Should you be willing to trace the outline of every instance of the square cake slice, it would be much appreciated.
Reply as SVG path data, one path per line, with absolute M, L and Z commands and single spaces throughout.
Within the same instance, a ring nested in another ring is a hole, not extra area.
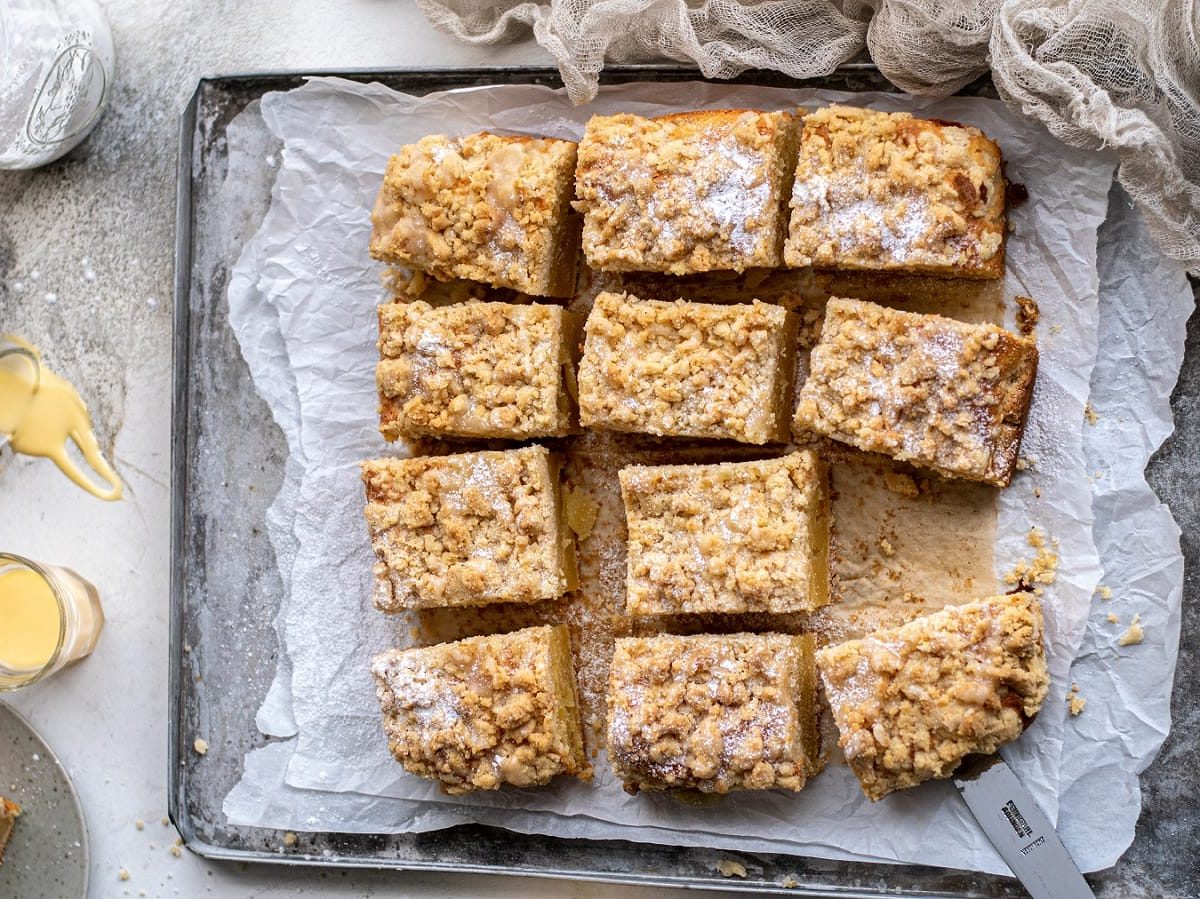
M 704 465 L 632 466 L 618 472 L 628 528 L 626 607 L 630 615 L 809 611 L 829 603 L 828 561 L 830 505 L 827 468 L 813 452 L 804 451 L 770 460 Z
M 559 773 L 590 779 L 592 772 L 585 755 L 568 629 L 561 625 L 534 627 L 510 633 L 469 638 L 461 641 L 405 650 L 391 650 L 375 657 L 372 666 L 390 751 L 408 772 L 438 781 L 448 794 L 497 789 L 506 783 L 520 788 L 544 785 Z
M 753 444 L 787 439 L 787 395 L 791 382 L 790 360 L 794 334 L 790 315 L 781 307 L 762 303 L 727 305 L 643 300 L 624 294 L 600 293 L 588 318 L 579 378 L 581 424 L 613 430 L 667 436 L 727 439 Z
M 904 312 L 855 299 L 829 299 L 820 339 L 812 351 L 808 377 L 800 392 L 794 423 L 868 452 L 880 453 L 930 469 L 945 476 L 1007 486 L 1013 475 L 1033 391 L 1038 359 L 1036 343 L 990 324 L 968 324 L 937 315 Z
M 836 105 L 805 115 L 791 200 L 791 216 L 784 258 L 789 266 L 920 273 L 969 278 L 1000 278 L 1004 273 L 1005 191 L 1002 155 L 997 145 L 974 127 L 916 118 L 907 113 L 889 113 Z
M 377 560 L 375 567 L 375 605 L 384 612 L 435 607 L 479 605 L 500 602 L 529 602 L 556 597 L 576 587 L 576 569 L 573 538 L 562 519 L 558 459 L 541 446 L 505 451 L 488 451 L 406 459 L 386 458 L 362 462 L 362 475 L 366 491 L 366 518 Z
M 802 789 L 808 777 L 820 770 L 812 635 L 746 634 L 729 635 L 663 636 L 617 639 L 610 671 L 608 693 L 608 751 L 617 775 L 624 781 L 626 790 L 682 790 L 718 793 L 744 789 Z
M 500 136 L 484 132 L 460 137 L 432 135 L 404 147 L 391 158 L 373 211 L 370 253 L 376 259 L 421 270 L 442 281 L 460 278 L 540 296 L 569 296 L 574 292 L 579 224 L 571 209 L 577 145 L 569 141 L 516 136 Z
M 22 809 L 18 804 L 0 795 L 0 864 L 3 864 L 4 854 L 12 835 L 17 817 L 21 814 Z
M 576 208 L 584 213 L 583 247 L 589 266 L 599 271 L 651 271 L 678 275 L 721 270 L 742 271 L 751 267 L 777 267 L 781 264 L 787 200 L 796 154 L 796 116 L 791 113 L 748 110 L 719 110 L 680 113 L 651 119 L 633 115 L 596 116 L 590 119 L 579 147 Z
M 952 606 L 902 625 L 818 651 L 817 664 L 839 733 L 839 743 L 865 794 L 873 800 L 928 780 L 949 777 L 967 754 L 986 754 L 1017 738 L 1042 705 L 1049 685 L 1043 643 L 1043 617 L 1038 599 L 1028 592 L 985 598 L 966 605 Z
M 564 435 L 572 429 L 574 381 L 570 344 L 577 338 L 571 315 L 558 306 L 538 304 L 524 305 L 488 302 L 433 307 L 423 301 L 387 303 L 378 308 L 380 361 L 377 367 L 381 430 L 387 440 L 419 435 L 517 439 Z

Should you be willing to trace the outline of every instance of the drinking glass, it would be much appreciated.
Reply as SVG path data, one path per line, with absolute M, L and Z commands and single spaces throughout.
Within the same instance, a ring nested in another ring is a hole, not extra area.
M 37 682 L 86 657 L 93 651 L 103 628 L 104 616 L 96 588 L 72 570 L 64 567 L 39 563 L 15 554 L 0 553 L 0 692 L 12 691 Z

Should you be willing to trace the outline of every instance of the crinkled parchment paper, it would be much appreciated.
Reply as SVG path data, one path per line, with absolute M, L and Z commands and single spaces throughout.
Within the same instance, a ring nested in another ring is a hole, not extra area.
M 774 108 L 837 100 L 969 122 L 999 140 L 1011 180 L 1026 184 L 1032 199 L 1014 212 L 1006 293 L 1036 296 L 1041 307 L 1039 380 L 1023 453 L 1035 461 L 1000 497 L 996 558 L 998 576 L 1034 554 L 1026 536 L 1034 525 L 1059 542 L 1057 578 L 1044 594 L 1053 689 L 1033 728 L 1005 753 L 1048 814 L 1056 814 L 1085 869 L 1109 864 L 1131 839 L 1136 804 L 1093 813 L 1091 781 L 1102 771 L 1104 789 L 1129 793 L 1166 731 L 1169 684 L 1177 644 L 1180 567 L 1176 530 L 1141 478 L 1146 458 L 1170 428 L 1169 392 L 1178 371 L 1181 344 L 1139 357 L 1136 338 L 1153 345 L 1151 333 L 1130 337 L 1125 358 L 1139 361 L 1120 390 L 1095 391 L 1107 407 L 1094 430 L 1083 424 L 1099 330 L 1122 331 L 1107 320 L 1163 322 L 1191 297 L 1169 266 L 1151 264 L 1154 253 L 1107 259 L 1104 315 L 1098 302 L 1097 232 L 1108 207 L 1112 160 L 1065 147 L 992 101 L 965 97 L 936 102 L 900 96 L 699 84 L 629 85 L 605 89 L 595 102 L 579 109 L 548 88 L 513 85 L 412 98 L 375 85 L 319 78 L 294 91 L 264 96 L 260 118 L 285 147 L 268 214 L 231 274 L 230 320 L 259 389 L 286 435 L 291 455 L 283 487 L 268 522 L 289 594 L 280 605 L 279 628 L 287 659 L 257 720 L 265 733 L 291 738 L 248 754 L 244 778 L 226 799 L 225 812 L 233 823 L 295 829 L 365 832 L 420 831 L 476 820 L 521 831 L 871 860 L 895 860 L 1001 872 L 1006 870 L 949 784 L 930 784 L 870 805 L 845 767 L 832 765 L 798 795 L 748 793 L 727 797 L 716 810 L 685 807 L 664 797 L 624 795 L 601 756 L 594 785 L 560 781 L 547 789 L 451 798 L 402 771 L 387 753 L 366 660 L 400 639 L 395 624 L 370 606 L 371 561 L 356 462 L 391 451 L 376 432 L 374 308 L 382 297 L 378 267 L 366 256 L 370 209 L 390 152 L 428 133 L 495 129 L 577 138 L 590 114 L 743 106 Z M 1097 521 L 1096 536 L 1119 545 L 1134 526 L 1141 553 L 1128 552 L 1110 583 L 1131 613 L 1138 597 L 1154 591 L 1140 669 L 1125 664 L 1092 594 L 1102 574 L 1093 542 L 1092 507 L 1106 511 L 1104 487 L 1120 488 L 1108 502 L 1134 505 L 1145 514 L 1118 532 Z M 1074 676 L 1092 703 L 1082 718 L 1068 718 L 1064 697 Z M 1129 209 L 1119 208 L 1121 249 L 1143 233 Z M 1099 460 L 1109 467 L 1107 486 L 1091 477 Z M 230 165 L 240 149 L 230 128 Z M 1070 669 L 1082 642 L 1088 654 Z

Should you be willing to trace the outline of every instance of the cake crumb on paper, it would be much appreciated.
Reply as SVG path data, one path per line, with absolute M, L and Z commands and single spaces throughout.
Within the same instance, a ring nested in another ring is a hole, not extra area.
M 1144 638 L 1144 630 L 1140 622 L 1140 614 L 1135 614 L 1127 630 L 1117 639 L 1120 646 L 1126 646 L 1140 644 Z
M 1099 416 L 1094 409 L 1089 400 L 1085 405 L 1085 419 L 1088 425 L 1094 425 L 1099 421 Z
M 1028 336 L 1032 334 L 1035 329 L 1040 317 L 1040 310 L 1036 301 L 1032 297 L 1018 295 L 1014 298 L 1017 305 L 1016 320 L 1018 331 L 1023 335 Z
M 1034 592 L 1040 594 L 1042 589 L 1033 585 L 1042 584 L 1047 585 L 1055 582 L 1059 556 L 1047 546 L 1057 546 L 1057 540 L 1047 541 L 1045 532 L 1041 528 L 1032 527 L 1027 536 L 1027 543 L 1037 551 L 1032 561 L 1019 561 L 1004 578 L 1005 582 L 1011 585 L 1023 584 L 1034 587 Z
M 118 879 L 121 881 L 126 881 L 130 880 L 131 875 L 128 869 L 121 867 L 118 872 Z
M 733 859 L 719 859 L 715 866 L 717 871 L 723 876 L 745 878 L 747 877 L 747 870 L 743 864 Z
M 168 816 L 164 815 L 161 819 L 160 824 L 165 827 L 169 826 L 170 822 Z
M 793 889 L 799 886 L 799 881 L 794 876 L 789 874 L 781 880 L 779 885 L 783 888 L 788 889 Z
M 182 850 L 180 846 L 176 845 L 173 845 L 168 848 L 169 853 L 176 858 L 180 858 L 182 855 Z
M 289 831 L 284 834 L 283 843 L 285 847 L 292 847 L 296 845 L 298 841 L 298 836 L 293 832 Z
M 1038 461 L 1036 456 L 1018 456 L 1015 466 L 1016 470 L 1021 471 L 1036 469 L 1037 461 Z
M 137 819 L 134 823 L 135 828 L 140 831 L 144 830 L 145 826 L 145 822 L 141 819 Z
M 1103 600 L 1111 600 L 1113 596 L 1111 588 L 1102 584 L 1097 586 L 1095 593 Z
M 907 497 L 916 497 L 920 495 L 920 489 L 918 484 L 912 476 L 900 472 L 888 471 L 883 474 L 884 485 L 890 492 Z
M 1116 614 L 1109 612 L 1106 617 L 1108 622 L 1114 624 L 1120 624 L 1120 618 Z
M 1072 716 L 1078 716 L 1083 712 L 1087 704 L 1087 700 L 1079 694 L 1079 685 L 1073 682 L 1067 696 L 1068 710 Z
M 201 738 L 196 738 L 193 744 L 194 751 L 198 754 L 204 756 L 208 750 L 208 745 L 207 741 Z

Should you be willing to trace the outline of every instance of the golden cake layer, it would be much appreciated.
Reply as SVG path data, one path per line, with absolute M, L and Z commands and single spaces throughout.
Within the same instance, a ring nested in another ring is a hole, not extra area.
M 975 278 L 1000 278 L 1004 273 L 1005 191 L 1002 156 L 997 145 L 976 128 L 914 117 L 907 113 L 887 113 L 835 104 L 805 115 L 790 205 L 791 215 L 784 257 L 788 266 L 906 272 Z
M 1042 705 L 1049 685 L 1043 642 L 1043 618 L 1039 600 L 1028 592 L 986 598 L 966 605 L 952 606 L 902 625 L 818 651 L 817 664 L 840 736 L 839 743 L 865 794 L 873 800 L 928 780 L 949 777 L 967 754 L 986 754 L 1017 738 Z
M 444 791 L 453 794 L 496 789 L 505 784 L 526 788 L 545 784 L 560 773 L 590 779 L 591 769 L 585 757 L 568 632 L 566 626 L 541 626 L 504 634 L 475 637 L 451 643 L 382 653 L 373 659 L 372 668 L 384 717 L 384 728 L 392 755 L 411 773 L 439 781 Z

